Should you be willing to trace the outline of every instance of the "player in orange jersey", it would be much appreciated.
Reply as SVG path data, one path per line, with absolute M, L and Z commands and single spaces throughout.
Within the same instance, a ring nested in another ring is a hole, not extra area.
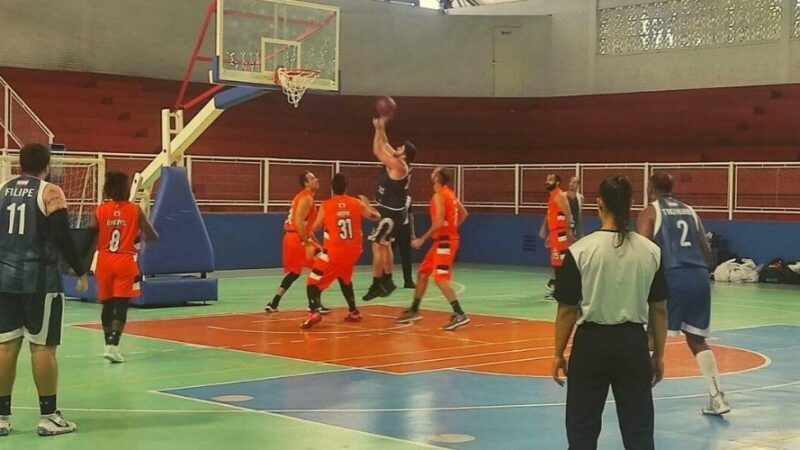
M 284 233 L 282 251 L 284 277 L 272 301 L 265 306 L 265 311 L 269 313 L 278 312 L 279 303 L 282 297 L 300 276 L 304 268 L 311 268 L 314 259 L 306 256 L 304 244 L 306 239 L 318 248 L 311 229 L 317 214 L 314 197 L 319 187 L 319 180 L 311 171 L 305 171 L 299 175 L 299 182 L 303 189 L 293 198 L 289 213 L 284 224 Z M 323 314 L 330 312 L 327 308 L 321 306 L 319 311 Z M 309 305 L 309 313 L 312 307 Z
M 419 268 L 413 304 L 396 319 L 396 323 L 412 323 L 420 320 L 419 307 L 426 290 L 431 274 L 442 293 L 450 304 L 454 312 L 450 320 L 443 328 L 451 331 L 468 324 L 470 320 L 462 309 L 451 284 L 452 269 L 459 245 L 459 227 L 469 214 L 449 186 L 452 175 L 445 169 L 441 167 L 435 169 L 431 175 L 431 182 L 435 191 L 430 204 L 431 228 L 420 237 L 412 241 L 412 247 L 419 249 L 428 237 L 432 238 L 433 243 Z
M 573 214 L 570 207 L 568 196 L 561 188 L 561 177 L 557 174 L 547 174 L 545 189 L 549 192 L 548 205 L 545 219 L 540 230 L 540 236 L 546 241 L 546 246 L 550 251 L 550 263 L 554 270 L 562 266 L 568 248 L 576 239 L 571 225 L 573 221 Z M 552 293 L 554 288 L 555 278 L 548 280 L 547 287 Z M 552 295 L 548 295 L 547 299 L 552 299 Z
M 119 343 L 126 321 L 129 298 L 138 297 L 140 276 L 136 258 L 140 232 L 145 241 L 157 240 L 158 235 L 139 206 L 128 201 L 129 188 L 127 175 L 120 172 L 108 172 L 105 179 L 104 190 L 105 201 L 98 206 L 91 220 L 89 227 L 97 231 L 98 235 L 95 273 L 97 284 L 98 299 L 103 305 L 101 320 L 105 336 L 105 348 L 104 357 L 113 363 L 122 363 L 124 359 L 119 351 Z
M 363 250 L 362 217 L 372 220 L 378 220 L 381 214 L 369 205 L 368 199 L 362 195 L 358 198 L 346 195 L 347 181 L 344 175 L 337 173 L 332 180 L 332 197 L 322 203 L 311 230 L 317 230 L 324 226 L 324 250 L 316 256 L 312 270 L 307 279 L 307 292 L 311 310 L 306 318 L 301 324 L 301 328 L 309 328 L 323 320 L 320 312 L 321 302 L 321 294 L 334 280 L 338 281 L 349 308 L 349 313 L 346 317 L 345 321 L 356 322 L 361 321 L 361 316 L 356 306 L 352 278 L 354 268 Z M 304 241 L 309 258 L 314 254 L 314 247 L 309 238 Z

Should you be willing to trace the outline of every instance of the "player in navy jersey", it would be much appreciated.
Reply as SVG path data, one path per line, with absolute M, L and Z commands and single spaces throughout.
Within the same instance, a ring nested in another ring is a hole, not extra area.
M 709 336 L 710 314 L 710 284 L 707 258 L 710 248 L 702 222 L 693 208 L 672 196 L 673 178 L 667 173 L 654 173 L 650 178 L 649 193 L 652 203 L 639 215 L 638 230 L 640 234 L 653 240 L 662 250 L 662 265 L 665 271 L 669 292 L 667 304 L 668 312 L 668 327 L 670 334 L 677 335 L 682 332 L 708 384 L 709 404 L 702 410 L 704 414 L 720 415 L 729 412 L 730 408 L 721 389 L 716 361 L 713 352 L 705 340 Z
M 70 236 L 66 199 L 61 188 L 44 180 L 49 176 L 50 149 L 41 144 L 27 144 L 20 151 L 21 174 L 0 187 L 0 437 L 10 432 L 11 397 L 17 362 L 24 337 L 29 341 L 34 380 L 38 392 L 41 415 L 37 429 L 38 435 L 49 436 L 75 431 L 77 425 L 66 420 L 57 409 L 58 369 L 55 350 L 61 341 L 64 300 L 58 257 L 62 255 L 78 277 L 78 290 L 85 291 L 88 283 L 86 269 Z
M 411 173 L 410 165 L 417 155 L 417 149 L 411 142 L 407 141 L 396 149 L 389 144 L 385 128 L 387 119 L 382 117 L 373 119 L 374 130 L 373 153 L 383 165 L 380 175 L 375 199 L 381 218 L 374 226 L 369 238 L 372 242 L 373 262 L 373 283 L 362 299 L 368 301 L 380 296 L 384 298 L 397 288 L 392 279 L 393 258 L 392 243 L 399 227 L 405 222 L 407 213 L 406 202 Z

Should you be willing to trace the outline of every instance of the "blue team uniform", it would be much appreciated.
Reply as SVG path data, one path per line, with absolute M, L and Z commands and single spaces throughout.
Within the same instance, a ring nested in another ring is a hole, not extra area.
M 694 210 L 684 203 L 672 197 L 662 197 L 652 203 L 656 213 L 654 233 L 654 240 L 662 250 L 662 266 L 665 271 L 669 292 L 667 305 L 668 309 L 668 328 L 673 334 L 682 331 L 701 336 L 708 336 L 710 319 L 710 282 L 707 262 L 701 246 L 699 234 L 700 222 Z

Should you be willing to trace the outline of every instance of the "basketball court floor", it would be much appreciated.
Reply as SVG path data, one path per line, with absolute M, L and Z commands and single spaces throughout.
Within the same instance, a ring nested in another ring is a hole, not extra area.
M 100 306 L 70 301 L 66 314 L 65 341 L 59 352 L 61 371 L 59 402 L 69 418 L 79 424 L 78 433 L 47 440 L 35 436 L 38 407 L 26 357 L 22 357 L 14 397 L 13 434 L 3 440 L 8 449 L 80 449 L 113 446 L 116 450 L 191 448 L 195 450 L 229 448 L 309 449 L 552 449 L 567 448 L 563 423 L 565 391 L 547 376 L 552 355 L 554 303 L 543 299 L 548 271 L 534 268 L 461 265 L 455 278 L 460 300 L 474 321 L 456 332 L 440 331 L 448 316 L 448 305 L 435 291 L 423 302 L 424 320 L 414 325 L 395 325 L 393 319 L 410 300 L 411 290 L 398 290 L 389 299 L 360 305 L 366 319 L 359 324 L 344 323 L 344 302 L 336 287 L 324 294 L 324 304 L 336 308 L 320 325 L 308 331 L 298 328 L 305 309 L 304 289 L 299 283 L 285 296 L 279 315 L 261 313 L 265 298 L 271 297 L 282 276 L 275 270 L 224 273 L 218 304 L 132 311 L 122 346 L 127 362 L 113 366 L 102 359 L 103 336 L 98 326 Z M 685 344 L 679 339 L 668 342 L 667 379 L 655 388 L 657 448 L 668 449 L 800 449 L 800 419 L 795 406 L 800 400 L 800 309 L 797 289 L 775 285 L 714 285 L 713 307 L 714 347 L 733 412 L 723 418 L 702 416 L 699 411 L 706 399 L 704 383 Z M 599 448 L 622 448 L 610 394 Z M 363 290 L 369 283 L 368 267 L 361 267 L 355 284 Z

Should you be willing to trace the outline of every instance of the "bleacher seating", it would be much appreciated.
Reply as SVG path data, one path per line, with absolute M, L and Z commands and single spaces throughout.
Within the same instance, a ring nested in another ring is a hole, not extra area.
M 796 130 L 800 112 L 800 84 L 545 98 L 504 99 L 482 98 L 401 98 L 398 118 L 391 125 L 391 139 L 399 141 L 410 137 L 421 149 L 420 159 L 428 162 L 503 163 L 776 160 L 797 160 L 800 137 Z M 55 132 L 58 140 L 74 150 L 155 153 L 160 145 L 160 109 L 172 105 L 180 82 L 97 74 L 0 68 L 1 72 Z M 307 95 L 298 111 L 287 104 L 283 96 L 277 93 L 264 96 L 226 112 L 191 149 L 192 154 L 339 159 L 368 159 L 371 142 L 372 97 Z M 206 85 L 191 85 L 190 92 L 200 92 Z

